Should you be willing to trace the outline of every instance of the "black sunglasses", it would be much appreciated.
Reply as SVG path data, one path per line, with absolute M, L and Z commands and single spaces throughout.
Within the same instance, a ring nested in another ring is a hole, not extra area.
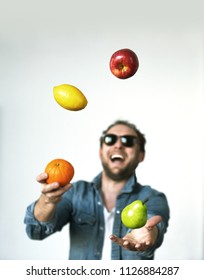
M 113 134 L 107 134 L 103 136 L 102 137 L 103 143 L 104 143 L 109 146 L 114 145 L 117 141 L 120 138 L 122 145 L 126 147 L 133 147 L 136 142 L 137 142 L 138 138 L 136 136 L 130 135 L 124 135 L 120 136 Z

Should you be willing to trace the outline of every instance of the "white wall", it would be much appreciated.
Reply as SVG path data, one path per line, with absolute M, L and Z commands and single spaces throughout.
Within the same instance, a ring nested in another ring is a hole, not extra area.
M 44 241 L 32 241 L 27 238 L 23 222 L 26 206 L 40 195 L 40 187 L 34 179 L 43 170 L 48 161 L 57 157 L 62 157 L 72 162 L 76 170 L 75 179 L 84 179 L 91 180 L 101 169 L 98 153 L 98 139 L 102 130 L 117 118 L 123 118 L 135 123 L 147 136 L 147 153 L 145 161 L 139 166 L 137 174 L 139 181 L 166 193 L 171 209 L 170 225 L 163 244 L 156 254 L 156 259 L 203 259 L 203 220 L 204 216 L 203 197 L 203 145 L 204 141 L 203 132 L 203 52 L 203 30 L 202 1 L 135 1 L 110 0 L 96 1 L 92 0 L 82 1 L 59 0 L 55 1 L 3 1 L 0 13 L 0 164 L 0 259 L 66 259 L 68 246 L 67 228 Z M 135 76 L 127 80 L 119 80 L 110 73 L 108 63 L 113 52 L 125 46 L 135 51 L 139 57 L 140 67 Z M 66 111 L 53 100 L 52 87 L 62 83 L 69 83 L 81 88 L 89 102 L 84 110 L 77 112 Z

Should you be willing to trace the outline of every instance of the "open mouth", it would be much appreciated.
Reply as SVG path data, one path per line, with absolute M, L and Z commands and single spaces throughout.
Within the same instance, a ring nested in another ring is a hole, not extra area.
M 120 162 L 124 160 L 124 157 L 122 155 L 118 154 L 115 154 L 111 156 L 111 160 L 112 162 L 119 161 L 120 161 Z

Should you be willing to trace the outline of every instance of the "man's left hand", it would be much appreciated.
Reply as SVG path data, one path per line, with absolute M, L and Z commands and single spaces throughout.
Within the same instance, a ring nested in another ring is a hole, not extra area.
M 134 229 L 123 237 L 124 238 L 120 238 L 114 235 L 111 235 L 110 238 L 111 240 L 121 246 L 125 249 L 133 251 L 144 251 L 152 247 L 155 243 L 157 239 L 158 234 L 158 230 L 156 226 L 160 221 L 161 223 L 162 217 L 160 216 L 152 216 L 143 227 L 136 229 Z

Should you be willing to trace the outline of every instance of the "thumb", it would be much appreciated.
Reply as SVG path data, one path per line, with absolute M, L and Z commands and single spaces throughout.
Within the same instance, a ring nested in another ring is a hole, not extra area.
M 158 215 L 156 216 L 151 217 L 149 220 L 148 219 L 145 225 L 145 227 L 149 230 L 150 230 L 160 222 L 162 221 L 162 217 Z

